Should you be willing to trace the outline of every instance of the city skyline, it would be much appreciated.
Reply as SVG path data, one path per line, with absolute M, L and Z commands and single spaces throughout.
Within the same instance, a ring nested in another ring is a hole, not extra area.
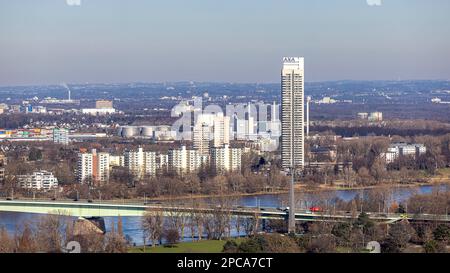
M 63 1 L 7 1 L 2 0 L 0 4 L 0 86 L 21 85 L 58 84 L 62 82 L 75 83 L 161 82 L 168 81 L 237 82 L 278 82 L 276 68 L 281 56 L 300 54 L 308 59 L 308 81 L 359 80 L 384 80 L 447 79 L 450 72 L 450 54 L 447 50 L 450 46 L 449 19 L 446 12 L 450 6 L 448 1 L 434 1 L 432 6 L 425 1 L 376 1 L 353 0 L 349 1 L 327 1 L 327 6 L 309 1 L 288 1 L 283 6 L 270 1 L 247 1 L 235 9 L 233 3 L 223 3 L 218 7 L 210 3 L 194 2 L 188 4 L 176 0 L 160 3 L 139 2 L 127 6 L 116 0 L 108 1 L 94 0 L 84 1 L 78 6 L 72 6 Z M 284 28 L 286 24 L 297 26 L 293 32 Z M 173 73 L 173 63 L 177 65 L 177 72 Z

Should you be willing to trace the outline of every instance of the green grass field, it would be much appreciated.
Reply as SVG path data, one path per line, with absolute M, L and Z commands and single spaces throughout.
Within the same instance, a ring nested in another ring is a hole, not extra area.
M 182 242 L 176 245 L 176 247 L 166 247 L 162 246 L 150 247 L 145 247 L 145 253 L 218 253 L 222 252 L 223 246 L 226 242 L 226 240 L 218 241 L 220 240 L 203 240 L 196 242 Z M 134 247 L 129 250 L 130 253 L 144 253 L 144 249 L 141 245 L 141 247 Z M 242 239 L 235 239 L 238 243 L 242 241 Z

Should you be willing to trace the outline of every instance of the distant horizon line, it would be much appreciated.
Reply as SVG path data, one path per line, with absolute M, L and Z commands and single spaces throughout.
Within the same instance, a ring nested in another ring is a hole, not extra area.
M 248 84 L 257 85 L 280 84 L 280 82 L 244 82 L 222 81 L 199 81 L 182 80 L 178 81 L 140 81 L 118 82 L 74 82 L 70 83 L 66 82 L 56 83 L 44 83 L 40 84 L 36 83 L 22 84 L 5 84 L 7 85 L 0 84 L 0 88 L 11 87 L 26 87 L 49 86 L 63 86 L 63 84 L 74 85 L 113 85 L 136 84 L 168 84 L 191 83 L 189 82 L 198 83 L 204 83 L 227 84 Z M 363 80 L 345 79 L 340 80 L 332 80 L 310 81 L 305 81 L 305 84 L 318 83 L 346 82 L 424 82 L 437 81 L 450 82 L 450 79 L 404 79 L 396 80 L 392 79 L 380 80 Z

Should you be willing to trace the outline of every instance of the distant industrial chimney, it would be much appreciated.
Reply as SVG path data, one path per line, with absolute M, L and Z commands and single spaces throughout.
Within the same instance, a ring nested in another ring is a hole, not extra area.
M 71 91 L 66 83 L 63 83 L 62 86 L 67 89 L 68 93 L 68 101 L 71 101 Z

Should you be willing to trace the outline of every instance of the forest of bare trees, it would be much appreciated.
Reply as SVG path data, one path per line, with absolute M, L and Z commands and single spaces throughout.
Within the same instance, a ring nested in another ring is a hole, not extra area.
M 114 223 L 111 223 L 111 230 L 105 234 L 93 231 L 84 232 L 81 234 L 74 231 L 74 220 L 70 217 L 59 215 L 47 215 L 41 217 L 35 222 L 26 222 L 16 227 L 14 234 L 9 234 L 4 226 L 0 226 L 0 253 L 34 253 L 38 252 L 45 253 L 63 253 L 72 251 L 72 249 L 67 249 L 68 243 L 74 241 L 79 243 L 81 252 L 86 253 L 120 253 L 127 252 L 129 243 L 123 233 L 122 221 L 120 216 L 116 227 Z

